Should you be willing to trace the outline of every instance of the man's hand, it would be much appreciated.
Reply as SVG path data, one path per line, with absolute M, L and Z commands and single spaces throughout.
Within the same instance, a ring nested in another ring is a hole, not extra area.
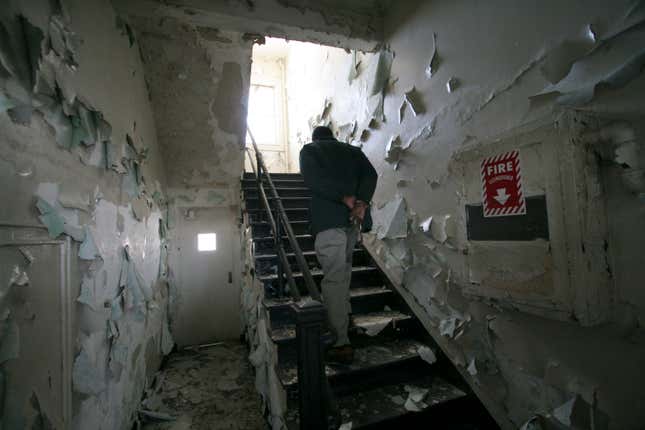
M 345 205 L 350 209 L 353 210 L 356 202 L 356 197 L 354 196 L 344 196 L 342 200 Z
M 359 200 L 355 202 L 354 207 L 353 207 L 351 212 L 350 219 L 352 221 L 357 221 L 362 224 L 363 218 L 364 220 L 366 210 L 368 206 L 367 203 Z

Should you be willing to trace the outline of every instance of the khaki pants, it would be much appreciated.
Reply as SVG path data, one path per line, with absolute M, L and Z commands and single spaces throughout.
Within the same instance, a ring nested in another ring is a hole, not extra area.
M 323 298 L 327 309 L 329 322 L 332 330 L 337 337 L 336 346 L 349 344 L 348 332 L 349 316 L 351 309 L 349 289 L 351 280 L 353 251 L 358 237 L 358 231 L 355 227 L 327 229 L 317 234 L 315 241 L 315 250 L 323 271 L 324 276 L 321 285 Z

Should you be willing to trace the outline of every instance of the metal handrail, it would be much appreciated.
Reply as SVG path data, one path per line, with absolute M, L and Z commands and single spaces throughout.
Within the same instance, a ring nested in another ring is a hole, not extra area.
M 300 430 L 326 430 L 329 426 L 328 418 L 331 418 L 331 427 L 336 428 L 340 425 L 340 414 L 325 372 L 322 335 L 327 317 L 326 309 L 303 254 L 298 244 L 281 200 L 252 133 L 246 128 L 255 152 L 257 172 L 253 165 L 253 158 L 248 147 L 247 152 L 250 159 L 250 163 L 257 180 L 258 199 L 262 201 L 273 234 L 276 251 L 279 258 L 278 271 L 278 281 L 281 289 L 283 269 L 289 284 L 291 294 L 297 303 L 293 308 L 296 316 L 296 333 L 298 356 L 298 382 L 300 391 L 299 410 Z M 301 298 L 282 244 L 281 228 L 285 231 L 298 266 L 303 276 L 307 290 L 313 302 L 300 302 Z M 274 202 L 275 218 L 272 212 L 263 184 L 263 173 L 268 184 Z
M 288 284 L 290 293 L 296 301 L 300 301 L 301 297 L 295 281 L 283 247 L 281 241 L 277 240 L 273 240 L 276 242 L 276 252 L 282 267 L 284 269 Z M 258 198 L 261 199 L 268 215 L 268 220 L 275 239 L 278 232 L 276 223 L 269 206 L 265 192 L 262 186 L 259 186 Z M 250 164 L 254 174 L 258 177 L 256 170 L 252 162 Z M 252 161 L 252 157 L 249 150 L 246 149 L 247 154 Z M 279 272 L 278 276 L 280 276 Z
M 261 153 L 258 148 L 257 144 L 251 131 L 247 127 L 247 132 L 251 140 L 255 152 L 257 167 L 257 171 L 254 170 L 258 183 L 258 196 L 261 200 L 267 212 L 270 224 L 277 246 L 276 245 L 278 255 L 282 261 L 282 265 L 290 287 L 290 291 L 296 300 L 300 300 L 300 296 L 295 284 L 284 250 L 281 244 L 280 229 L 283 227 L 292 250 L 295 256 L 296 262 L 303 276 L 306 287 L 310 297 L 314 300 L 322 303 L 322 299 L 310 271 L 304 256 L 298 244 L 281 200 L 274 185 L 269 172 L 265 164 Z M 264 188 L 262 177 L 266 178 L 270 191 L 272 195 L 277 213 L 277 223 L 271 213 L 271 209 L 268 202 Z

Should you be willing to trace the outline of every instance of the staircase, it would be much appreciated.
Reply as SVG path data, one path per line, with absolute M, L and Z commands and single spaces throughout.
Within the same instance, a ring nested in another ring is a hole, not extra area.
M 409 429 L 439 428 L 444 429 L 495 429 L 496 425 L 464 382 L 399 296 L 363 247 L 359 243 L 354 250 L 351 295 L 353 327 L 350 331 L 350 338 L 355 349 L 355 362 L 348 366 L 327 363 L 326 372 L 344 423 L 352 422 L 351 429 L 390 429 L 398 427 Z M 298 390 L 294 319 L 288 293 L 280 294 L 276 275 L 277 256 L 273 246 L 270 227 L 258 196 L 255 175 L 246 173 L 241 182 L 254 243 L 256 276 L 265 286 L 264 305 L 270 317 L 270 335 L 278 350 L 278 374 L 288 397 L 287 423 L 290 429 L 298 429 Z M 315 255 L 313 238 L 308 231 L 310 193 L 299 174 L 271 174 L 272 178 L 315 281 L 319 285 L 323 275 Z M 428 406 L 417 413 L 407 409 L 405 403 L 411 386 L 428 391 L 423 401 Z M 304 297 L 306 289 L 285 236 L 284 244 L 300 292 Z M 438 360 L 432 365 L 423 360 L 417 352 L 422 346 L 430 346 Z

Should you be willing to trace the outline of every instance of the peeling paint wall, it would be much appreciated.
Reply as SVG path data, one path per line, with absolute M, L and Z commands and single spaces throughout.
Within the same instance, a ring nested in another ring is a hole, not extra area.
M 241 316 L 243 335 L 250 349 L 249 359 L 255 370 L 255 387 L 262 400 L 262 411 L 270 429 L 279 430 L 286 428 L 285 417 L 287 410 L 287 394 L 278 375 L 278 355 L 277 346 L 269 335 L 270 317 L 266 308 L 263 304 L 264 296 L 264 286 L 255 276 L 255 261 L 254 257 L 252 233 L 246 216 L 244 222 L 245 227 L 240 236 L 241 242 L 241 250 L 240 255 L 242 263 Z
M 434 1 L 394 4 L 385 18 L 385 51 L 375 54 L 351 84 L 366 91 L 347 90 L 348 69 L 331 55 L 313 60 L 307 69 L 328 71 L 306 77 L 326 91 L 307 101 L 319 107 L 319 122 L 330 122 L 338 134 L 342 125 L 356 123 L 354 136 L 347 139 L 362 147 L 379 172 L 379 183 L 374 200 L 375 231 L 365 242 L 419 317 L 503 428 L 518 428 L 534 416 L 532 423 L 567 422 L 572 408 L 595 420 L 595 428 L 638 429 L 645 418 L 637 404 L 643 393 L 645 346 L 643 334 L 642 257 L 638 245 L 643 217 L 643 113 L 643 23 L 645 16 L 642 2 L 543 2 L 538 6 L 499 1 L 493 3 Z M 468 240 L 465 204 L 482 203 L 478 168 L 484 157 L 520 148 L 527 196 L 546 196 L 550 239 L 498 242 Z M 307 130 L 315 122 L 298 127 Z
M 299 172 L 299 152 L 303 145 L 311 141 L 311 129 L 317 125 L 331 125 L 340 140 L 360 144 L 361 134 L 371 119 L 371 106 L 369 101 L 366 75 L 377 57 L 373 54 L 353 51 L 349 52 L 342 49 L 299 42 L 289 42 L 286 70 L 287 96 L 287 103 L 289 118 L 289 149 L 290 169 L 294 172 Z
M 336 0 L 329 0 L 310 2 L 287 0 L 238 0 L 234 1 L 186 0 L 169 3 L 156 0 L 116 0 L 115 3 L 118 10 L 125 14 L 156 19 L 165 18 L 179 19 L 195 26 L 202 26 L 247 33 L 251 37 L 255 35 L 285 38 L 292 40 L 308 41 L 334 46 L 349 47 L 369 51 L 374 50 L 382 39 L 384 6 L 381 1 L 375 0 L 355 2 L 340 2 Z
M 245 120 L 250 68 L 251 42 L 242 40 L 242 34 L 197 28 L 176 20 L 166 19 L 158 21 L 154 20 L 134 19 L 133 23 L 141 38 L 142 51 L 159 140 L 164 156 L 168 185 L 174 187 L 210 187 L 238 185 L 243 159 L 244 131 L 242 127 Z
M 0 406 L 3 428 L 94 428 L 127 429 L 137 418 L 137 409 L 145 385 L 173 344 L 167 322 L 168 288 L 165 280 L 165 179 L 137 43 L 127 22 L 117 15 L 107 0 L 50 2 L 34 1 L 8 3 L 1 11 L 0 60 L 0 90 L 1 194 L 2 273 L 0 356 L 1 389 Z
M 173 18 L 159 19 L 133 18 L 134 27 L 141 40 L 146 76 L 157 127 L 157 135 L 163 154 L 168 187 L 173 191 L 169 193 L 170 237 L 176 244 L 169 249 L 169 265 L 178 296 L 177 304 L 179 313 L 191 311 L 180 307 L 187 303 L 181 299 L 187 292 L 176 275 L 180 272 L 180 242 L 188 233 L 181 228 L 187 224 L 176 221 L 187 219 L 188 213 L 198 214 L 200 209 L 214 207 L 229 208 L 230 215 L 226 221 L 212 222 L 212 231 L 225 230 L 239 235 L 240 183 L 244 160 L 245 129 L 250 71 L 252 41 L 245 39 L 241 33 L 196 26 Z M 220 269 L 225 273 L 232 272 L 235 289 L 240 285 L 239 260 L 233 257 L 231 266 Z M 232 249 L 219 252 L 231 251 L 236 256 L 238 245 Z M 185 344 L 184 339 L 178 339 L 180 344 Z M 239 314 L 230 316 L 239 320 Z

